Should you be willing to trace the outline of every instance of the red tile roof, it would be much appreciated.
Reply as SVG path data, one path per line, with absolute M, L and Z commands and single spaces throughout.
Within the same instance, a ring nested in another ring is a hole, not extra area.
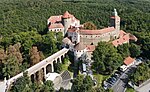
M 47 28 L 51 29 L 56 28 L 63 28 L 65 27 L 61 24 L 63 23 L 54 23 L 56 24 L 52 24 Z
M 91 35 L 102 34 L 110 32 L 115 30 L 115 28 L 113 27 L 110 27 L 106 28 L 98 30 L 79 30 L 80 34 L 87 35 Z
M 59 16 L 52 16 L 47 20 L 52 23 L 60 22 L 62 19 L 62 17 L 61 19 L 62 15 L 57 15 Z
M 126 58 L 125 57 L 124 64 L 128 65 L 135 61 L 135 59 L 134 59 L 129 56 Z
M 138 41 L 136 40 L 138 40 L 134 35 L 130 34 L 129 35 L 130 40 Z
M 112 40 L 112 44 L 116 47 L 119 45 L 122 45 L 124 43 L 129 42 L 129 34 L 127 34 L 122 37 L 120 37 L 120 38 L 113 41 Z
M 67 11 L 63 14 L 62 18 L 70 18 L 74 16 L 72 15 Z
M 76 50 L 84 50 L 86 48 L 86 44 L 85 46 L 84 44 L 80 42 L 81 43 L 76 44 L 75 47 Z
M 122 30 L 120 30 L 120 32 L 119 36 L 122 37 L 127 34 L 127 33 Z
M 68 32 L 74 32 L 78 29 L 75 27 L 68 29 Z
M 65 37 L 62 41 L 62 42 L 67 44 L 71 43 L 71 40 L 67 37 Z
M 126 42 L 130 42 L 128 41 L 131 40 L 137 41 L 137 38 L 133 35 L 132 35 L 129 33 L 127 33 L 122 30 L 120 30 L 119 39 L 117 39 L 113 41 L 112 40 L 112 44 L 116 47 L 119 45 L 121 45 Z
M 119 19 L 121 18 L 118 16 L 111 16 L 112 19 L 118 18 Z
M 86 46 L 88 51 L 91 52 L 93 52 L 95 50 L 95 46 L 93 45 L 88 45 Z

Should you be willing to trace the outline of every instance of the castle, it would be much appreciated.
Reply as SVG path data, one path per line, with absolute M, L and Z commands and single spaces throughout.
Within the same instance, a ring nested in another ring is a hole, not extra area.
M 125 43 L 129 43 L 130 40 L 137 41 L 137 38 L 133 35 L 129 33 L 127 33 L 122 30 L 120 30 L 120 17 L 119 17 L 117 12 L 115 8 L 113 13 L 111 17 L 110 18 L 110 23 L 109 27 L 97 30 L 93 30 L 83 29 L 83 25 L 80 24 L 80 20 L 77 19 L 67 11 L 62 15 L 55 16 L 51 16 L 48 20 L 48 25 L 49 31 L 60 32 L 62 32 L 65 37 L 63 40 L 64 45 L 69 47 L 70 51 L 73 51 L 76 58 L 77 59 L 81 57 L 84 53 L 87 53 L 90 60 L 93 51 L 95 50 L 95 46 L 97 46 L 97 43 L 101 41 L 107 41 L 105 42 L 111 41 L 112 44 L 116 47 Z

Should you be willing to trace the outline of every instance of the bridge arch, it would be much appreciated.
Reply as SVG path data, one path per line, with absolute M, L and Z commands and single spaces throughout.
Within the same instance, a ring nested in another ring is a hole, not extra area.
M 32 83 L 36 82 L 35 81 L 35 75 L 33 74 L 30 76 L 31 78 Z
M 50 64 L 49 63 L 46 67 L 46 74 L 49 73 L 53 72 L 52 71 L 52 65 Z

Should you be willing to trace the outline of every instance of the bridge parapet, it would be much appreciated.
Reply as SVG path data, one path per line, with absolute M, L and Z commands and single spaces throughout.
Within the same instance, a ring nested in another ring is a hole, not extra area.
M 26 70 L 24 71 L 27 72 L 28 72 L 28 76 L 32 76 L 30 75 L 34 74 L 43 68 L 44 68 L 44 73 L 46 70 L 45 69 L 48 64 L 49 64 L 53 65 L 53 61 L 55 61 L 55 59 L 57 63 L 57 59 L 61 57 L 63 55 L 64 56 L 69 50 L 70 49 L 63 48 L 63 49 L 57 52 L 50 56 L 38 63 L 34 65 Z M 7 85 L 8 85 L 12 84 L 15 80 L 16 82 L 16 78 L 17 80 L 18 78 L 23 76 L 23 72 L 20 73 L 13 77 L 7 80 Z M 45 72 L 44 75 L 45 77 Z

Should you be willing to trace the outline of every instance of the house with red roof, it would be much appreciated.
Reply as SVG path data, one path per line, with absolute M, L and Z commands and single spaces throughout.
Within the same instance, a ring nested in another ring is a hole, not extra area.
M 126 59 L 125 57 L 124 64 L 128 67 L 129 67 L 135 63 L 136 62 L 134 58 L 131 58 L 129 55 Z
M 80 21 L 77 19 L 71 14 L 67 11 L 62 15 L 55 16 L 51 16 L 47 21 L 49 31 L 58 32 L 62 32 L 63 34 L 64 35 L 65 35 L 69 27 L 70 28 L 72 26 L 78 27 L 79 25 L 80 27 Z

